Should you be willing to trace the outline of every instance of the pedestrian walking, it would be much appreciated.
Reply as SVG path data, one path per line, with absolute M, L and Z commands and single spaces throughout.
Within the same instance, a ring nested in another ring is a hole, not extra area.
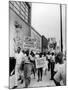
M 55 56 L 54 52 L 52 52 L 51 61 L 51 80 L 53 80 L 54 73 L 55 61 Z
M 15 54 L 16 63 L 15 68 L 15 84 L 13 88 L 13 89 L 16 88 L 17 88 L 18 84 L 18 79 L 19 79 L 21 75 L 20 71 L 21 61 L 22 63 L 23 54 L 20 47 L 19 48 L 18 46 L 17 51 Z
M 30 86 L 31 76 L 31 67 L 32 69 L 29 57 L 29 50 L 28 50 L 24 53 L 26 54 L 24 64 L 25 62 L 24 67 L 24 74 L 25 84 L 25 88 L 28 88 L 29 84 Z
M 40 81 L 42 81 L 42 80 L 43 68 L 41 67 L 39 68 L 38 69 L 38 81 L 37 79 L 38 83 Z M 42 58 L 42 53 L 40 53 L 39 56 L 39 58 Z
M 55 73 L 54 77 L 54 81 L 56 85 L 57 86 L 61 86 L 61 83 L 59 82 L 63 81 L 63 85 L 66 85 L 66 62 L 63 61 L 63 55 L 60 51 L 57 56 L 56 62 L 57 64 L 55 65 L 57 65 L 55 68 L 56 75 Z M 58 66 L 58 69 L 57 67 Z
M 48 64 L 48 71 L 50 71 L 51 65 L 51 57 L 50 52 L 48 52 L 46 58 L 47 56 Z
M 48 60 L 46 58 L 46 54 L 45 52 L 43 58 L 45 62 L 45 65 L 43 69 L 44 69 L 44 73 L 46 76 L 46 74 L 48 70 Z
M 29 54 L 30 60 L 30 61 L 32 64 L 32 73 L 34 74 L 34 78 L 35 80 L 35 76 L 36 68 L 35 59 L 35 55 L 31 50 L 30 56 Z
M 21 85 L 23 83 L 24 79 L 24 66 L 25 56 L 25 52 L 26 51 L 22 50 L 23 56 L 22 61 L 20 67 L 19 74 L 20 72 L 20 78 L 17 80 L 21 80 Z

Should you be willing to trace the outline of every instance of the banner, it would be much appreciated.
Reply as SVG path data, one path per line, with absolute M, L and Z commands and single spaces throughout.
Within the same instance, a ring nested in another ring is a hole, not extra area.
M 33 39 L 30 37 L 25 37 L 23 44 L 23 48 L 29 49 L 33 48 L 31 49 L 35 49 L 35 39 Z
M 35 60 L 36 66 L 36 68 L 40 68 L 45 66 L 45 60 L 43 58 L 39 58 Z

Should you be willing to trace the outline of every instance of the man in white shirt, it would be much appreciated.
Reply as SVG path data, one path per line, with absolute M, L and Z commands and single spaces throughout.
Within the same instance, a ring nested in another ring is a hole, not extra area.
M 66 62 L 63 62 L 62 55 L 62 53 L 59 53 L 58 56 L 57 60 L 58 58 L 57 63 L 56 65 L 58 66 L 55 66 L 56 75 L 55 73 L 54 77 L 54 81 L 57 86 L 62 85 L 60 84 L 61 80 L 63 81 L 63 85 L 66 85 Z
M 24 53 L 26 54 L 24 64 L 25 62 L 24 67 L 24 74 L 25 84 L 25 88 L 28 88 L 30 84 L 31 80 L 31 69 L 32 67 L 29 56 L 29 50 L 28 50 Z
M 46 55 L 48 62 L 48 71 L 50 71 L 51 65 L 51 56 L 49 51 L 47 55 L 47 57 Z
M 22 52 L 20 46 L 19 48 L 18 46 L 17 51 L 15 54 L 16 63 L 15 68 L 15 87 L 14 85 L 13 89 L 17 87 L 18 85 L 18 80 L 20 76 L 21 72 L 20 74 L 20 67 L 23 60 L 24 54 Z
M 45 52 L 42 58 L 44 59 L 45 63 L 45 64 L 43 69 L 45 76 L 48 70 L 48 60 L 46 58 L 46 54 Z
M 40 81 L 42 81 L 43 69 L 43 67 L 39 67 L 38 70 L 38 81 L 37 79 L 38 83 Z M 38 59 L 42 58 L 42 53 L 39 53 L 39 58 Z
M 60 64 L 59 70 L 58 68 L 57 72 L 54 77 L 55 80 L 60 83 L 61 79 L 62 80 L 64 85 L 66 85 L 66 64 L 65 63 L 61 65 Z

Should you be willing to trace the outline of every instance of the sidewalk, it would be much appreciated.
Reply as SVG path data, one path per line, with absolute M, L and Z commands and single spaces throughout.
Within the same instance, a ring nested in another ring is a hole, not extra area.
M 50 79 L 50 72 L 47 72 L 47 75 L 42 74 L 44 75 L 43 76 L 42 81 L 38 82 L 37 81 L 37 73 L 35 78 L 35 80 L 32 73 L 31 78 L 31 82 L 29 86 L 29 88 L 31 88 L 36 87 L 34 88 L 39 87 L 44 87 L 49 86 L 47 87 L 51 86 L 55 86 L 54 82 L 51 80 Z M 11 83 L 10 87 L 12 88 L 14 85 L 14 74 L 11 78 L 10 76 L 10 85 Z M 22 84 L 21 85 L 19 80 L 18 84 L 19 84 L 17 88 L 20 89 L 24 87 L 26 85 L 24 83 Z

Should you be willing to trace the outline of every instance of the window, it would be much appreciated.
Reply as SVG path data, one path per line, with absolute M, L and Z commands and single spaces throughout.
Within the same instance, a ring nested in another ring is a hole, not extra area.
M 19 1 L 10 1 L 11 4 L 10 5 L 11 9 L 12 7 L 13 9 L 25 22 L 29 23 L 30 21 L 30 11 L 28 3 Z
M 14 3 L 12 0 L 12 2 L 8 1 L 11 2 L 9 4 L 9 8 L 10 6 L 13 10 L 14 6 L 13 7 Z

